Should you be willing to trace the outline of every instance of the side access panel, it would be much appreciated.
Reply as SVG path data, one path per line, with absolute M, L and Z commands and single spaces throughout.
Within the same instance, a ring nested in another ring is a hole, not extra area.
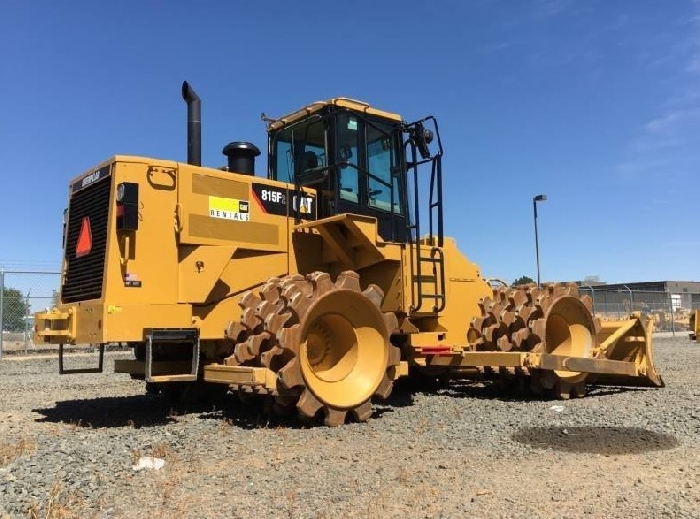
M 178 203 L 176 223 L 180 244 L 233 246 L 253 250 L 280 252 L 287 250 L 288 221 L 285 208 L 284 214 L 272 213 L 255 192 L 258 184 L 269 191 L 287 192 L 285 188 L 280 188 L 270 181 L 255 177 L 203 169 L 181 164 L 178 173 Z

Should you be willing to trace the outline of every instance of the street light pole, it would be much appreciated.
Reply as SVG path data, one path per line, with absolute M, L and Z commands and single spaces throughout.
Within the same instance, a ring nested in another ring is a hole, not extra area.
M 0 265 L 0 360 L 2 360 L 3 350 L 4 324 L 4 270 Z
M 540 275 L 539 252 L 538 231 L 537 220 L 538 216 L 537 209 L 537 202 L 547 200 L 547 195 L 541 194 L 533 197 L 533 210 L 534 218 L 535 238 L 536 254 L 537 276 L 537 286 L 540 287 Z

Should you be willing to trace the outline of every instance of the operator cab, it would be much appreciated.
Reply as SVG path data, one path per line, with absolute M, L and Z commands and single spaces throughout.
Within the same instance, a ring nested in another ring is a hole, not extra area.
M 313 104 L 290 115 L 274 120 L 267 119 L 269 140 L 268 178 L 290 183 L 298 188 L 308 186 L 317 190 L 317 215 L 319 219 L 343 213 L 352 213 L 376 217 L 379 233 L 385 241 L 406 242 L 409 233 L 406 164 L 402 135 L 406 128 L 399 115 L 377 110 L 362 102 L 343 98 Z

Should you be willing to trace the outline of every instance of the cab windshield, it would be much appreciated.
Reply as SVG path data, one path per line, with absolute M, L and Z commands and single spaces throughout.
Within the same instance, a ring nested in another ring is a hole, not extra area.
M 327 158 L 323 120 L 318 118 L 305 124 L 297 124 L 280 130 L 275 134 L 271 178 L 288 183 L 294 183 L 296 176 L 305 170 L 327 166 Z

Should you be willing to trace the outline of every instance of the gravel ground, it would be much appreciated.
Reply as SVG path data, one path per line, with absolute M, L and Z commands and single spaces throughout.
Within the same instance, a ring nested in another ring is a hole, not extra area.
M 143 384 L 116 373 L 58 376 L 56 358 L 4 359 L 0 364 L 0 517 L 391 517 L 700 517 L 700 346 L 682 337 L 656 339 L 655 359 L 667 385 L 665 389 L 595 388 L 586 398 L 564 402 L 504 398 L 482 384 L 457 382 L 435 390 L 401 384 L 368 422 L 335 428 L 306 427 L 294 422 L 271 421 L 241 406 L 232 396 L 199 408 L 172 407 L 162 398 L 144 395 Z M 136 459 L 150 454 L 166 460 L 161 470 L 131 470 Z M 70 363 L 94 361 L 92 357 L 74 356 Z M 109 354 L 105 364 L 111 368 L 111 359 L 123 354 Z

